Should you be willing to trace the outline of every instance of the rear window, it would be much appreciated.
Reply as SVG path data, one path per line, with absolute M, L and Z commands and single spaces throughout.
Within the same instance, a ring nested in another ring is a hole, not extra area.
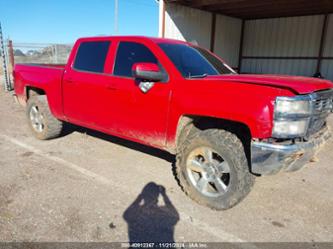
M 110 41 L 98 41 L 94 42 L 82 42 L 79 47 L 75 60 L 74 64 L 74 68 L 80 70 L 99 73 L 103 73 L 104 72 L 104 68 L 105 62 L 110 44 Z

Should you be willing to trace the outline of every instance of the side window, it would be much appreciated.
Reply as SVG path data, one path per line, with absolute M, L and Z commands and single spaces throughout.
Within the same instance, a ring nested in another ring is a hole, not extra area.
M 83 42 L 81 43 L 77 52 L 74 64 L 74 68 L 80 70 L 93 72 L 102 73 L 104 72 L 104 66 L 110 43 L 109 41 L 97 41 L 95 42 Z
M 133 64 L 140 62 L 154 63 L 158 63 L 157 59 L 151 51 L 144 45 L 139 43 L 131 42 L 120 42 L 120 43 L 118 47 L 116 59 L 114 69 L 114 75 L 120 76 L 131 77 L 132 77 L 132 68 Z

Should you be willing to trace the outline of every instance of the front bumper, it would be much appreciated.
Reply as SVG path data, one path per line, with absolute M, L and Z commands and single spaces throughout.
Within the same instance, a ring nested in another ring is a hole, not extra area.
M 251 160 L 252 172 L 256 174 L 264 175 L 268 175 L 275 174 L 282 170 L 285 171 L 294 171 L 298 170 L 304 166 L 309 160 L 315 156 L 321 145 L 322 145 L 332 136 L 327 128 L 322 131 L 314 138 L 307 142 L 302 142 L 291 144 L 277 144 L 262 142 L 251 142 Z

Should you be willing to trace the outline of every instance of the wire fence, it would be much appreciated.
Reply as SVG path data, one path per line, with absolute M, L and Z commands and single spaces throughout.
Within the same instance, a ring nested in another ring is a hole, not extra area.
M 3 66 L 0 66 L 0 81 L 1 85 L 12 85 L 12 73 L 14 65 L 20 63 L 30 63 L 53 64 L 66 64 L 68 58 L 72 48 L 73 44 L 63 44 L 41 43 L 18 43 L 7 40 L 4 43 L 4 47 L 5 51 L 0 51 L 0 56 L 2 52 L 7 55 L 7 59 L 2 62 Z M 8 69 L 8 75 L 10 76 L 11 82 L 4 82 L 7 80 L 4 73 L 4 69 Z
M 13 54 L 15 63 L 36 63 L 59 64 L 66 64 L 69 55 L 71 50 L 72 46 L 71 44 L 53 44 L 31 43 L 13 43 Z

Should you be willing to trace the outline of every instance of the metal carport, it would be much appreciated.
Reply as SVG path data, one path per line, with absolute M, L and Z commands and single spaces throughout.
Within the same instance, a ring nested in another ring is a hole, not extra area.
M 333 13 L 333 0 L 318 0 L 314 1 L 308 0 L 240 0 L 160 0 L 160 26 L 159 33 L 160 37 L 174 38 L 194 42 L 211 50 L 226 60 L 229 64 L 243 73 L 267 73 L 311 76 L 319 72 L 326 78 L 333 80 Z

